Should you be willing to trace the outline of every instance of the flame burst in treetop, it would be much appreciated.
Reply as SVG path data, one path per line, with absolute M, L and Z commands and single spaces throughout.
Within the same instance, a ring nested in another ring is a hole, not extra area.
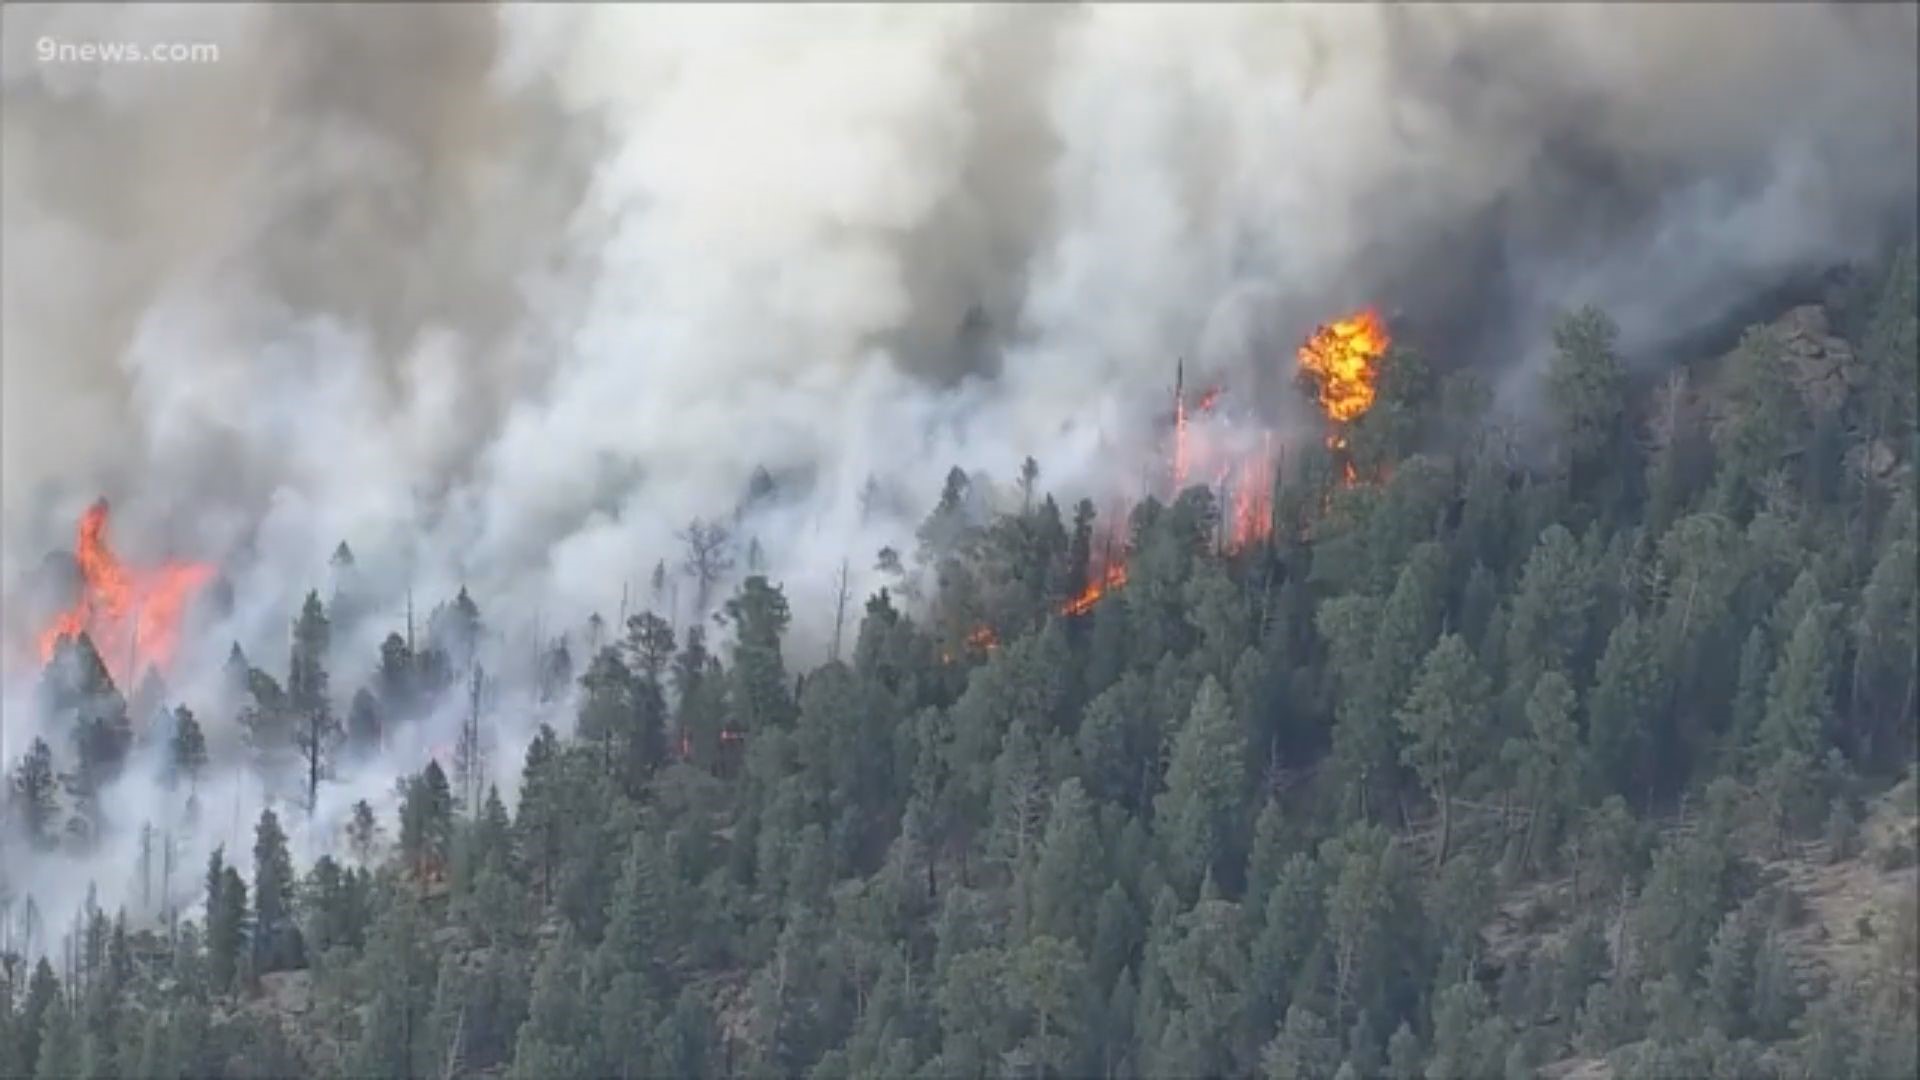
M 1276 467 L 1272 430 L 1261 431 L 1258 450 L 1247 450 L 1244 433 L 1236 437 L 1231 422 L 1216 413 L 1224 388 L 1207 387 L 1189 410 L 1182 366 L 1176 374 L 1171 455 L 1172 497 L 1176 497 L 1194 475 L 1202 476 L 1222 494 L 1221 548 L 1230 554 L 1243 551 L 1271 536 Z M 1301 373 L 1312 382 L 1324 411 L 1336 429 L 1326 440 L 1336 452 L 1346 447 L 1345 427 L 1364 414 L 1374 402 L 1381 361 L 1391 341 L 1377 312 L 1369 309 L 1320 327 L 1298 351 Z M 1081 617 L 1128 582 L 1125 554 L 1110 548 L 1082 591 L 1058 606 L 1063 617 Z M 979 626 L 968 635 L 964 644 L 970 650 L 992 652 L 999 643 L 992 627 Z M 1346 484 L 1359 482 L 1352 461 L 1342 463 Z
M 122 564 L 106 542 L 108 508 L 104 498 L 88 509 L 78 525 L 74 554 L 81 578 L 81 593 L 72 606 L 58 615 L 40 634 L 38 645 L 42 662 L 51 661 L 62 639 L 84 633 L 91 639 L 115 684 L 129 689 L 140 665 L 164 672 L 177 648 L 181 621 L 191 597 L 214 575 L 211 565 L 173 561 L 151 569 L 134 569 Z
M 1380 361 L 1391 342 L 1377 312 L 1364 310 L 1349 317 L 1321 326 L 1297 352 L 1300 369 L 1311 376 L 1318 387 L 1320 404 L 1330 419 L 1341 424 L 1352 423 L 1373 405 Z
M 1337 428 L 1327 437 L 1327 445 L 1340 456 L 1344 483 L 1350 486 L 1359 480 L 1353 461 L 1345 453 L 1348 443 L 1344 428 L 1369 410 L 1374 401 L 1381 360 L 1392 341 L 1377 313 L 1368 308 L 1348 317 L 1319 327 L 1297 353 L 1301 373 L 1315 384 L 1322 409 Z

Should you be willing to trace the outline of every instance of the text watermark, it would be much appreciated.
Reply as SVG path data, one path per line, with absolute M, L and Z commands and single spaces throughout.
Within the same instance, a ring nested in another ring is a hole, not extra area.
M 85 64 L 209 64 L 219 62 L 220 52 L 218 44 L 202 42 L 142 43 L 120 42 L 71 42 L 43 36 L 36 41 L 36 56 L 42 63 Z

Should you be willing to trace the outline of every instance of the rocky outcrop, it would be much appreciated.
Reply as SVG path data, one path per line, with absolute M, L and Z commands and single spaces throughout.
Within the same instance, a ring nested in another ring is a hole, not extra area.
M 1811 410 L 1817 413 L 1828 412 L 1843 405 L 1850 395 L 1864 389 L 1865 369 L 1858 363 L 1852 346 L 1831 333 L 1826 310 L 1817 304 L 1792 308 L 1772 324 L 1785 349 L 1791 377 Z

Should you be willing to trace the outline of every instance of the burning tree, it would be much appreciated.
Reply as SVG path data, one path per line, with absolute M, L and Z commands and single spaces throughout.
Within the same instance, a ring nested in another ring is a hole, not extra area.
M 1346 457 L 1349 428 L 1374 406 L 1382 359 L 1392 341 L 1377 313 L 1369 309 L 1319 327 L 1298 352 L 1300 375 L 1316 392 L 1318 403 L 1333 427 L 1326 444 L 1343 458 L 1343 471 L 1348 483 L 1358 479 L 1350 458 Z
M 80 576 L 80 596 L 40 632 L 38 644 L 42 662 L 52 661 L 61 640 L 84 634 L 89 637 L 117 686 L 133 687 L 140 662 L 161 670 L 169 666 L 177 648 L 181 623 L 189 601 L 213 576 L 212 566 L 189 562 L 169 562 L 147 570 L 123 565 L 107 542 L 108 504 L 103 498 L 87 509 L 78 526 L 73 556 Z

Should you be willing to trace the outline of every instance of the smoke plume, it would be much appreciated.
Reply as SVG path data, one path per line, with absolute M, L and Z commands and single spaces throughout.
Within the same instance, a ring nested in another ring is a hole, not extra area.
M 1556 310 L 1596 302 L 1616 316 L 1629 354 L 1647 357 L 1789 275 L 1864 256 L 1910 224 L 1916 193 L 1916 9 L 1910 5 L 842 7 L 140 5 L 7 7 L 4 13 L 4 447 L 0 449 L 0 572 L 13 599 L 95 496 L 113 500 L 116 543 L 133 558 L 195 557 L 221 565 L 234 605 L 175 683 L 208 686 L 230 638 L 281 657 L 289 620 L 344 538 L 378 610 L 343 643 L 342 689 L 358 683 L 408 588 L 426 604 L 466 585 L 508 634 L 608 617 L 662 558 L 675 570 L 690 519 L 726 520 L 788 587 L 802 635 L 817 631 L 843 558 L 859 590 L 881 544 L 905 546 L 952 464 L 1008 481 L 1031 453 L 1054 491 L 1098 496 L 1136 483 L 1179 356 L 1209 381 L 1274 386 L 1316 321 L 1366 303 L 1401 315 L 1404 339 L 1441 363 L 1484 365 L 1520 400 Z M 218 61 L 191 65 L 42 61 L 40 42 L 215 43 Z M 9 610 L 10 659 L 25 629 Z

